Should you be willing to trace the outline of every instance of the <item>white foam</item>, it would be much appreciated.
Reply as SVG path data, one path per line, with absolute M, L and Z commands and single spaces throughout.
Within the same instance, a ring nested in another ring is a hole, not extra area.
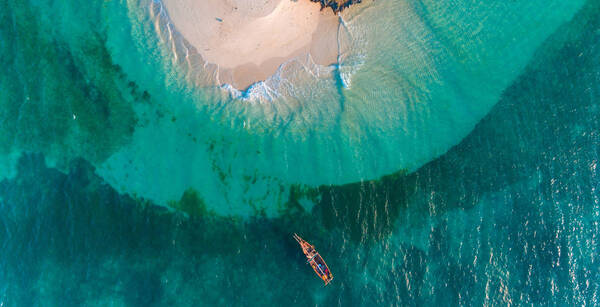
M 352 45 L 356 42 L 364 42 L 364 40 L 357 40 L 349 34 L 349 30 L 341 15 L 338 17 L 341 23 L 338 29 L 337 40 L 338 51 L 340 52 L 337 65 L 331 66 L 320 65 L 315 62 L 310 54 L 297 56 L 288 60 L 280 65 L 276 72 L 265 80 L 254 83 L 246 90 L 238 90 L 231 84 L 220 79 L 219 74 L 220 69 L 218 65 L 206 62 L 203 58 L 174 27 L 161 0 L 152 0 L 150 12 L 155 22 L 155 29 L 173 55 L 173 62 L 178 64 L 191 85 L 201 88 L 216 86 L 228 93 L 230 98 L 255 103 L 270 103 L 277 99 L 283 99 L 298 92 L 293 89 L 314 83 L 306 80 L 334 78 L 333 73 L 337 70 L 345 87 L 349 87 L 352 75 L 359 70 L 362 63 L 349 56 Z M 359 50 L 361 46 L 356 46 Z M 296 99 L 302 97 L 292 97 Z
M 450 14 L 454 8 L 442 2 L 428 2 L 448 10 L 445 14 L 426 16 L 439 22 L 453 21 L 458 28 L 451 28 L 441 40 L 412 6 L 406 1 L 375 1 L 370 9 L 350 18 L 344 18 L 338 31 L 339 77 L 346 89 L 341 90 L 334 78 L 335 66 L 317 66 L 309 56 L 288 61 L 271 77 L 253 86 L 245 93 L 226 85 L 216 87 L 217 66 L 205 63 L 184 40 L 179 40 L 176 31 L 168 31 L 168 17 L 154 4 L 152 12 L 156 27 L 171 65 L 154 77 L 169 80 L 145 86 L 162 106 L 177 117 L 176 122 L 163 118 L 137 128 L 131 142 L 97 170 L 114 186 L 163 203 L 181 197 L 182 192 L 191 187 L 201 192 L 208 205 L 224 212 L 248 209 L 247 203 L 271 206 L 281 200 L 281 188 L 292 182 L 310 185 L 339 184 L 374 178 L 403 169 L 412 171 L 443 153 L 462 139 L 487 112 L 529 59 L 523 52 L 530 54 L 566 17 L 555 18 L 548 15 L 557 10 L 544 6 L 533 5 L 543 11 L 533 21 L 528 18 L 529 3 L 501 4 L 476 9 L 483 15 L 503 9 L 497 20 L 512 18 L 513 22 L 498 30 L 497 21 L 487 22 L 475 38 L 463 36 L 477 23 Z M 516 30 L 532 34 L 519 43 L 519 50 L 491 48 L 514 45 Z M 131 62 L 142 63 L 146 59 L 117 59 L 129 75 L 136 73 Z M 180 77 L 172 68 L 184 72 L 186 82 L 184 90 L 170 85 Z M 578 5 L 556 0 L 553 4 L 575 11 Z M 465 46 L 460 57 L 453 53 L 456 46 Z M 169 53 L 174 45 L 177 59 Z M 251 184 L 243 178 L 257 178 Z M 144 104 L 149 111 L 155 106 Z

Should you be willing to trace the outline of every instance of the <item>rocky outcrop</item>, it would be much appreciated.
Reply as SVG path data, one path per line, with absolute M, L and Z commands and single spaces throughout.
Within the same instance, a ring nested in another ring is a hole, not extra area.
M 327 7 L 331 8 L 335 13 L 340 12 L 345 8 L 346 8 L 353 4 L 359 3 L 363 0 L 312 0 L 310 1 L 322 3 L 321 4 L 322 8 L 323 9 Z

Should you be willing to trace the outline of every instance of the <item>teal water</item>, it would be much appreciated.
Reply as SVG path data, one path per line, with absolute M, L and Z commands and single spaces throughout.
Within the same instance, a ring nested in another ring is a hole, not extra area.
M 348 65 L 339 66 L 347 89 L 333 80 L 321 80 L 324 92 L 334 89 L 335 100 L 295 99 L 298 110 L 284 97 L 269 104 L 231 98 L 227 93 L 191 86 L 177 63 L 168 62 L 171 57 L 144 1 L 91 1 L 83 12 L 74 1 L 7 1 L 0 4 L 0 60 L 5 71 L 0 75 L 0 246 L 0 306 L 64 305 L 133 306 L 164 305 L 432 305 L 597 305 L 599 286 L 598 256 L 600 105 L 600 3 L 521 1 L 501 3 L 380 1 L 346 16 L 350 41 L 365 52 L 347 55 Z M 290 236 L 294 231 L 315 244 L 336 276 L 332 284 L 324 288 L 307 265 Z M 375 29 L 364 42 L 364 29 Z M 382 21 L 374 24 L 375 13 Z

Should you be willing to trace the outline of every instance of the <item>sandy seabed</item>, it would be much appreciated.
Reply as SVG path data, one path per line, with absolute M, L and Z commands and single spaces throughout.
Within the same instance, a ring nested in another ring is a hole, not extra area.
M 171 21 L 179 33 L 194 47 L 207 63 L 218 65 L 218 82 L 222 84 L 230 84 L 241 90 L 248 88 L 252 84 L 264 80 L 275 73 L 280 65 L 296 57 L 309 54 L 315 63 L 321 65 L 329 65 L 337 62 L 338 53 L 337 34 L 340 19 L 330 10 L 321 10 L 320 4 L 304 0 L 163 0 Z

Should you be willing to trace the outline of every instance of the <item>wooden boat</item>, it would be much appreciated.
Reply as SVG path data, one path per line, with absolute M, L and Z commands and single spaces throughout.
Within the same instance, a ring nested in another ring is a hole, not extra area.
M 311 266 L 317 275 L 324 281 L 326 286 L 333 278 L 333 276 L 324 260 L 315 249 L 313 245 L 304 240 L 294 233 L 293 237 L 300 245 L 302 249 L 308 260 L 307 261 Z

